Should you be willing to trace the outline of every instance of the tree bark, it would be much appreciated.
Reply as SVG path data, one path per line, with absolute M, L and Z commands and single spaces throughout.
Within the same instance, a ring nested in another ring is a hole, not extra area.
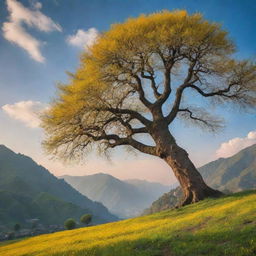
M 203 179 L 201 175 L 196 168 L 192 162 L 189 158 L 188 154 L 185 150 L 178 146 L 174 138 L 171 134 L 168 129 L 159 129 L 154 135 L 158 150 L 158 154 L 172 169 L 175 175 L 179 182 L 183 192 L 184 197 L 180 205 L 181 206 L 197 202 L 206 198 L 211 197 L 218 197 L 222 195 L 220 191 L 213 189 L 206 184 Z
M 171 145 L 171 149 L 169 154 L 164 159 L 166 162 L 172 169 L 181 186 L 183 193 L 184 197 L 181 203 L 181 207 L 188 204 L 197 202 L 204 199 L 208 197 L 217 197 L 223 195 L 220 191 L 213 189 L 206 184 L 203 179 L 201 175 L 196 168 L 190 159 L 189 160 L 188 154 L 185 150 L 181 148 L 177 145 Z

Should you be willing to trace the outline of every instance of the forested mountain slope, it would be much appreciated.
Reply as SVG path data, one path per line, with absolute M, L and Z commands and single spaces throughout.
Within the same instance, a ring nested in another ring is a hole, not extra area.
M 10 225 L 16 222 L 26 223 L 26 219 L 39 218 L 42 223 L 47 224 L 55 224 L 62 223 L 66 218 L 71 217 L 77 218 L 85 213 L 91 213 L 95 216 L 94 221 L 100 223 L 117 220 L 101 203 L 94 202 L 81 194 L 63 180 L 58 179 L 43 167 L 37 164 L 30 158 L 21 154 L 17 154 L 1 144 L 0 147 L 0 225 Z

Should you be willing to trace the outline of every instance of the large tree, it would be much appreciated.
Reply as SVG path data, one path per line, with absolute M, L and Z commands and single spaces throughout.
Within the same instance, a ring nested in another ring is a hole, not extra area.
M 181 185 L 184 195 L 183 205 L 196 202 L 210 196 L 219 196 L 220 192 L 209 187 L 205 183 L 184 149 L 178 146 L 175 139 L 170 131 L 170 127 L 177 118 L 192 122 L 212 131 L 220 127 L 220 120 L 212 115 L 212 107 L 208 113 L 204 98 L 211 99 L 210 104 L 237 104 L 243 107 L 254 107 L 256 98 L 255 92 L 256 68 L 254 64 L 247 60 L 240 61 L 233 58 L 235 47 L 219 24 L 207 22 L 200 14 L 188 15 L 186 11 L 161 12 L 129 19 L 125 23 L 113 25 L 110 30 L 102 34 L 91 48 L 82 55 L 80 68 L 74 74 L 70 74 L 70 80 L 68 84 L 59 86 L 59 94 L 43 118 L 43 126 L 47 135 L 44 144 L 47 150 L 64 158 L 81 157 L 93 148 L 95 144 L 101 152 L 106 152 L 110 149 L 122 146 L 133 148 L 141 152 L 162 158 L 171 168 Z M 197 101 L 196 107 L 188 103 Z M 198 107 L 199 103 L 203 104 L 203 108 Z

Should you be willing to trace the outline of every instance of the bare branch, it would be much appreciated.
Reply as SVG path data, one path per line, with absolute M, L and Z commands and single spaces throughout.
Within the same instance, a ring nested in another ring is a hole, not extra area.
M 192 82 L 193 83 L 197 81 L 198 80 L 198 76 L 194 77 L 194 74 L 198 72 L 199 71 L 195 71 L 194 68 L 195 67 L 197 62 L 197 58 L 196 58 L 191 61 L 188 69 L 186 78 L 184 80 L 183 84 L 178 87 L 176 91 L 175 98 L 175 100 L 171 111 L 168 115 L 167 118 L 167 122 L 170 123 L 174 120 L 177 114 L 181 101 L 184 89 L 188 86 L 191 81 L 191 79 L 195 79 Z
M 114 114 L 127 114 L 136 119 L 146 126 L 146 127 L 150 126 L 152 122 L 136 111 L 129 109 L 124 109 L 116 108 L 107 107 L 103 108 L 96 109 L 99 111 L 108 111 Z
M 156 148 L 153 146 L 149 146 L 137 141 L 130 136 L 122 138 L 115 134 L 107 134 L 103 132 L 101 135 L 97 136 L 94 135 L 90 133 L 86 133 L 86 131 L 84 134 L 89 137 L 93 139 L 95 141 L 105 141 L 109 148 L 114 148 L 118 146 L 122 146 L 126 145 L 131 146 L 139 151 L 147 154 L 156 155 Z
M 149 146 L 137 141 L 137 140 L 134 139 L 130 137 L 129 140 L 129 144 L 136 149 L 141 152 L 152 155 L 156 156 L 156 147 L 154 146 Z
M 140 54 L 141 65 L 141 69 L 140 76 L 145 79 L 150 80 L 150 85 L 153 91 L 155 98 L 158 99 L 161 95 L 158 91 L 158 89 L 156 85 L 155 78 L 155 71 L 153 67 L 152 67 L 150 63 L 150 59 L 152 56 L 152 54 L 151 54 L 148 56 L 143 56 L 143 54 Z M 147 73 L 148 73 L 148 75 L 144 74 Z
M 142 82 L 139 76 L 134 74 L 131 74 L 131 76 L 135 78 L 136 82 L 137 82 L 136 87 L 133 88 L 138 92 L 139 96 L 139 97 L 141 101 L 147 108 L 151 109 L 152 105 L 152 103 L 151 103 L 146 99 L 144 90 L 142 84 Z
M 143 73 L 144 69 L 144 63 L 143 59 L 141 55 L 139 55 L 139 63 L 136 59 L 137 56 L 134 56 L 135 59 L 131 61 L 124 58 L 121 58 L 119 55 L 118 59 L 115 59 L 114 62 L 117 66 L 127 74 L 133 78 L 135 79 L 136 83 L 132 83 L 131 81 L 127 80 L 132 88 L 138 92 L 139 96 L 139 98 L 144 105 L 149 109 L 152 107 L 152 103 L 149 102 L 145 96 L 145 93 L 143 88 L 141 79 L 137 73 L 139 73 L 137 72 Z
M 147 79 L 151 81 L 151 83 L 150 84 L 154 94 L 155 98 L 158 99 L 161 95 L 158 91 L 158 89 L 156 85 L 155 78 L 153 74 L 148 75 L 144 75 L 146 74 L 142 71 L 141 73 L 141 77 Z
M 103 127 L 102 128 L 110 123 L 114 122 L 115 123 L 119 122 L 121 125 L 127 129 L 127 132 L 129 135 L 130 136 L 135 134 L 148 133 L 148 129 L 145 127 L 134 128 L 130 123 L 130 122 L 134 119 L 130 117 L 127 119 L 128 118 L 123 118 L 122 115 L 116 115 L 115 117 L 111 118 L 105 122 Z M 126 119 L 128 120 L 125 120 Z
M 167 68 L 164 73 L 164 91 L 160 97 L 158 97 L 158 99 L 155 104 L 156 105 L 160 106 L 167 100 L 170 95 L 172 90 L 171 89 L 171 66 Z
M 171 123 L 175 118 L 178 112 L 182 97 L 184 89 L 188 86 L 184 84 L 182 85 L 176 90 L 176 94 L 174 103 L 172 109 L 169 114 L 168 114 L 166 118 L 168 123 Z
M 234 97 L 236 94 L 235 93 L 230 95 L 226 94 L 226 93 L 230 92 L 232 87 L 236 85 L 237 84 L 232 84 L 228 85 L 228 87 L 224 89 L 220 89 L 212 92 L 207 93 L 202 90 L 197 86 L 193 84 L 191 84 L 186 87 L 189 87 L 195 89 L 198 93 L 205 97 L 220 96 L 226 97 L 229 98 Z
M 223 127 L 222 125 L 223 121 L 223 120 L 220 119 L 211 115 L 207 112 L 204 110 L 200 108 L 195 108 L 189 107 L 191 108 L 183 108 L 178 110 L 179 117 L 186 121 L 192 121 L 192 123 L 197 125 L 203 128 L 207 129 L 212 132 L 216 131 Z

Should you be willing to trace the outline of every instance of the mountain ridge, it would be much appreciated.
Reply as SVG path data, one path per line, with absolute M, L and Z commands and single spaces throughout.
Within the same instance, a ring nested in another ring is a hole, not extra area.
M 5 146 L 0 144 L 0 214 L 2 219 L 6 219 L 5 215 L 8 214 L 17 216 L 17 219 L 13 218 L 13 221 L 18 220 L 25 223 L 26 218 L 33 218 L 39 215 L 45 224 L 47 222 L 44 216 L 48 214 L 47 209 L 52 210 L 52 205 L 58 205 L 62 208 L 55 207 L 55 215 L 60 217 L 59 218 L 58 224 L 63 224 L 63 219 L 70 217 L 75 217 L 77 218 L 83 214 L 90 213 L 94 215 L 94 223 L 102 223 L 119 219 L 109 212 L 101 203 L 95 202 L 84 196 L 63 180 L 58 179 L 45 168 L 37 164 L 34 160 L 29 157 L 19 153 L 17 154 Z M 7 212 L 1 205 L 5 205 L 6 197 L 10 199 L 9 207 Z M 41 193 L 47 193 L 48 196 L 38 197 Z M 73 213 L 73 216 L 69 216 L 63 212 L 69 213 L 67 212 Z M 45 205 L 45 209 L 40 208 L 41 203 Z M 22 204 L 17 200 L 22 197 Z M 19 218 L 19 212 L 24 218 Z M 0 220 L 0 225 L 6 224 Z M 37 210 L 33 211 L 33 206 Z M 26 205 L 25 209 L 22 205 Z M 54 216 L 50 219 L 54 220 Z M 22 212 L 18 210 L 23 209 Z M 53 222 L 52 224 L 57 224 Z
M 144 208 L 145 207 L 157 198 L 163 193 L 169 191 L 169 186 L 166 186 L 159 183 L 152 183 L 147 181 L 139 180 L 128 181 L 124 180 L 120 180 L 113 176 L 108 174 L 100 173 L 90 175 L 82 176 L 74 176 L 68 175 L 60 176 L 60 178 L 63 178 L 71 185 L 76 189 L 89 198 L 100 202 L 104 205 L 112 212 L 122 218 L 132 217 L 141 214 Z

